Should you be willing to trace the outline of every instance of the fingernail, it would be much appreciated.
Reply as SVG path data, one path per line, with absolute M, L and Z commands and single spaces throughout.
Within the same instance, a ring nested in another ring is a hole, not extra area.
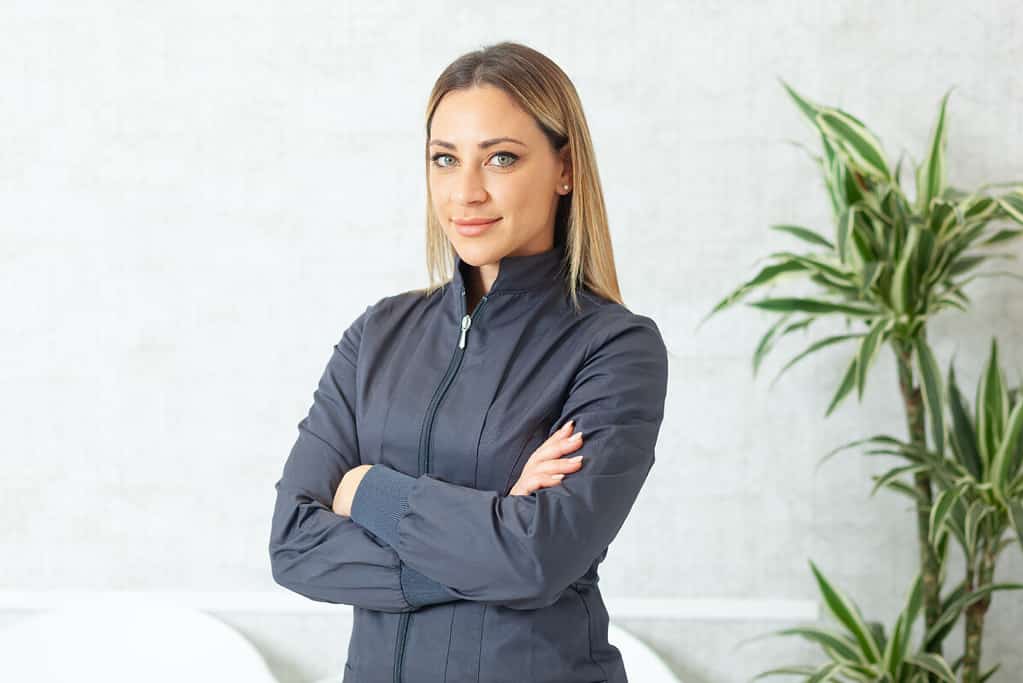
M 561 480 L 564 476 L 563 474 L 555 474 L 551 477 L 557 480 Z
M 582 460 L 584 456 L 580 455 L 578 456 L 573 456 L 570 460 L 578 461 Z
M 563 425 L 562 429 L 563 431 L 567 431 L 572 424 L 573 426 L 574 420 L 569 420 Z
M 576 432 L 570 437 L 568 438 L 573 439 L 580 440 L 583 432 Z

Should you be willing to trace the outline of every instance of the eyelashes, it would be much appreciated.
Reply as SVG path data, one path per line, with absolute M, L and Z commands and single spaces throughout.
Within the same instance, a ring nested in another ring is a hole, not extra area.
M 506 164 L 499 164 L 498 168 L 508 168 L 515 164 L 519 158 L 518 155 L 509 152 L 499 151 L 492 156 L 491 158 L 502 156 L 511 158 L 510 162 Z M 441 157 L 448 157 L 453 156 L 447 153 L 438 153 L 431 156 L 431 161 L 432 165 L 438 168 L 449 168 L 451 165 L 443 165 L 437 162 Z

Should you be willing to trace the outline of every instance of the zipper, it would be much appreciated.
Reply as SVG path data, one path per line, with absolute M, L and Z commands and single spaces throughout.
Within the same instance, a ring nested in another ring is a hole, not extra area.
M 430 446 L 433 422 L 440 403 L 460 367 L 465 351 L 468 332 L 473 322 L 485 307 L 489 299 L 489 295 L 483 295 L 470 316 L 467 312 L 467 304 L 466 291 L 464 287 L 460 291 L 462 316 L 459 329 L 459 338 L 444 376 L 433 394 L 421 432 L 418 452 L 419 472 L 420 476 L 429 473 L 430 459 Z M 399 624 L 400 635 L 396 652 L 393 679 L 394 683 L 401 683 L 404 653 L 408 630 L 413 614 L 405 611 L 401 616 Z

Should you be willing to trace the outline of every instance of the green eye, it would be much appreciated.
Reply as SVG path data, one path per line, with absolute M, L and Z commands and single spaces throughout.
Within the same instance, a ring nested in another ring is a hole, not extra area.
M 512 166 L 518 160 L 519 156 L 509 152 L 497 152 L 490 158 L 503 157 L 507 157 L 512 160 L 507 163 L 499 163 L 497 167 L 506 168 Z M 439 168 L 446 168 L 450 166 L 449 164 L 445 164 L 439 163 L 439 159 L 445 157 L 449 157 L 453 158 L 452 155 L 445 153 L 437 153 L 430 158 L 433 165 Z
M 511 158 L 513 160 L 506 164 L 499 164 L 499 166 L 506 167 L 513 165 L 518 158 L 517 156 L 511 153 L 503 152 L 499 152 L 493 156 L 495 157 L 502 156 Z
M 438 159 L 442 157 L 447 157 L 452 155 L 443 153 L 439 153 L 432 156 L 431 160 L 434 165 L 442 168 L 446 166 L 438 163 Z

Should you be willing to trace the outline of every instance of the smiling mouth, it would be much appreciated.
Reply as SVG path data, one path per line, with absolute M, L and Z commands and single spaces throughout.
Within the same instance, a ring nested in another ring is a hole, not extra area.
M 463 236 L 471 237 L 479 235 L 486 231 L 490 227 L 498 222 L 503 218 L 499 217 L 490 221 L 482 223 L 462 223 L 457 221 L 453 221 L 457 232 Z

